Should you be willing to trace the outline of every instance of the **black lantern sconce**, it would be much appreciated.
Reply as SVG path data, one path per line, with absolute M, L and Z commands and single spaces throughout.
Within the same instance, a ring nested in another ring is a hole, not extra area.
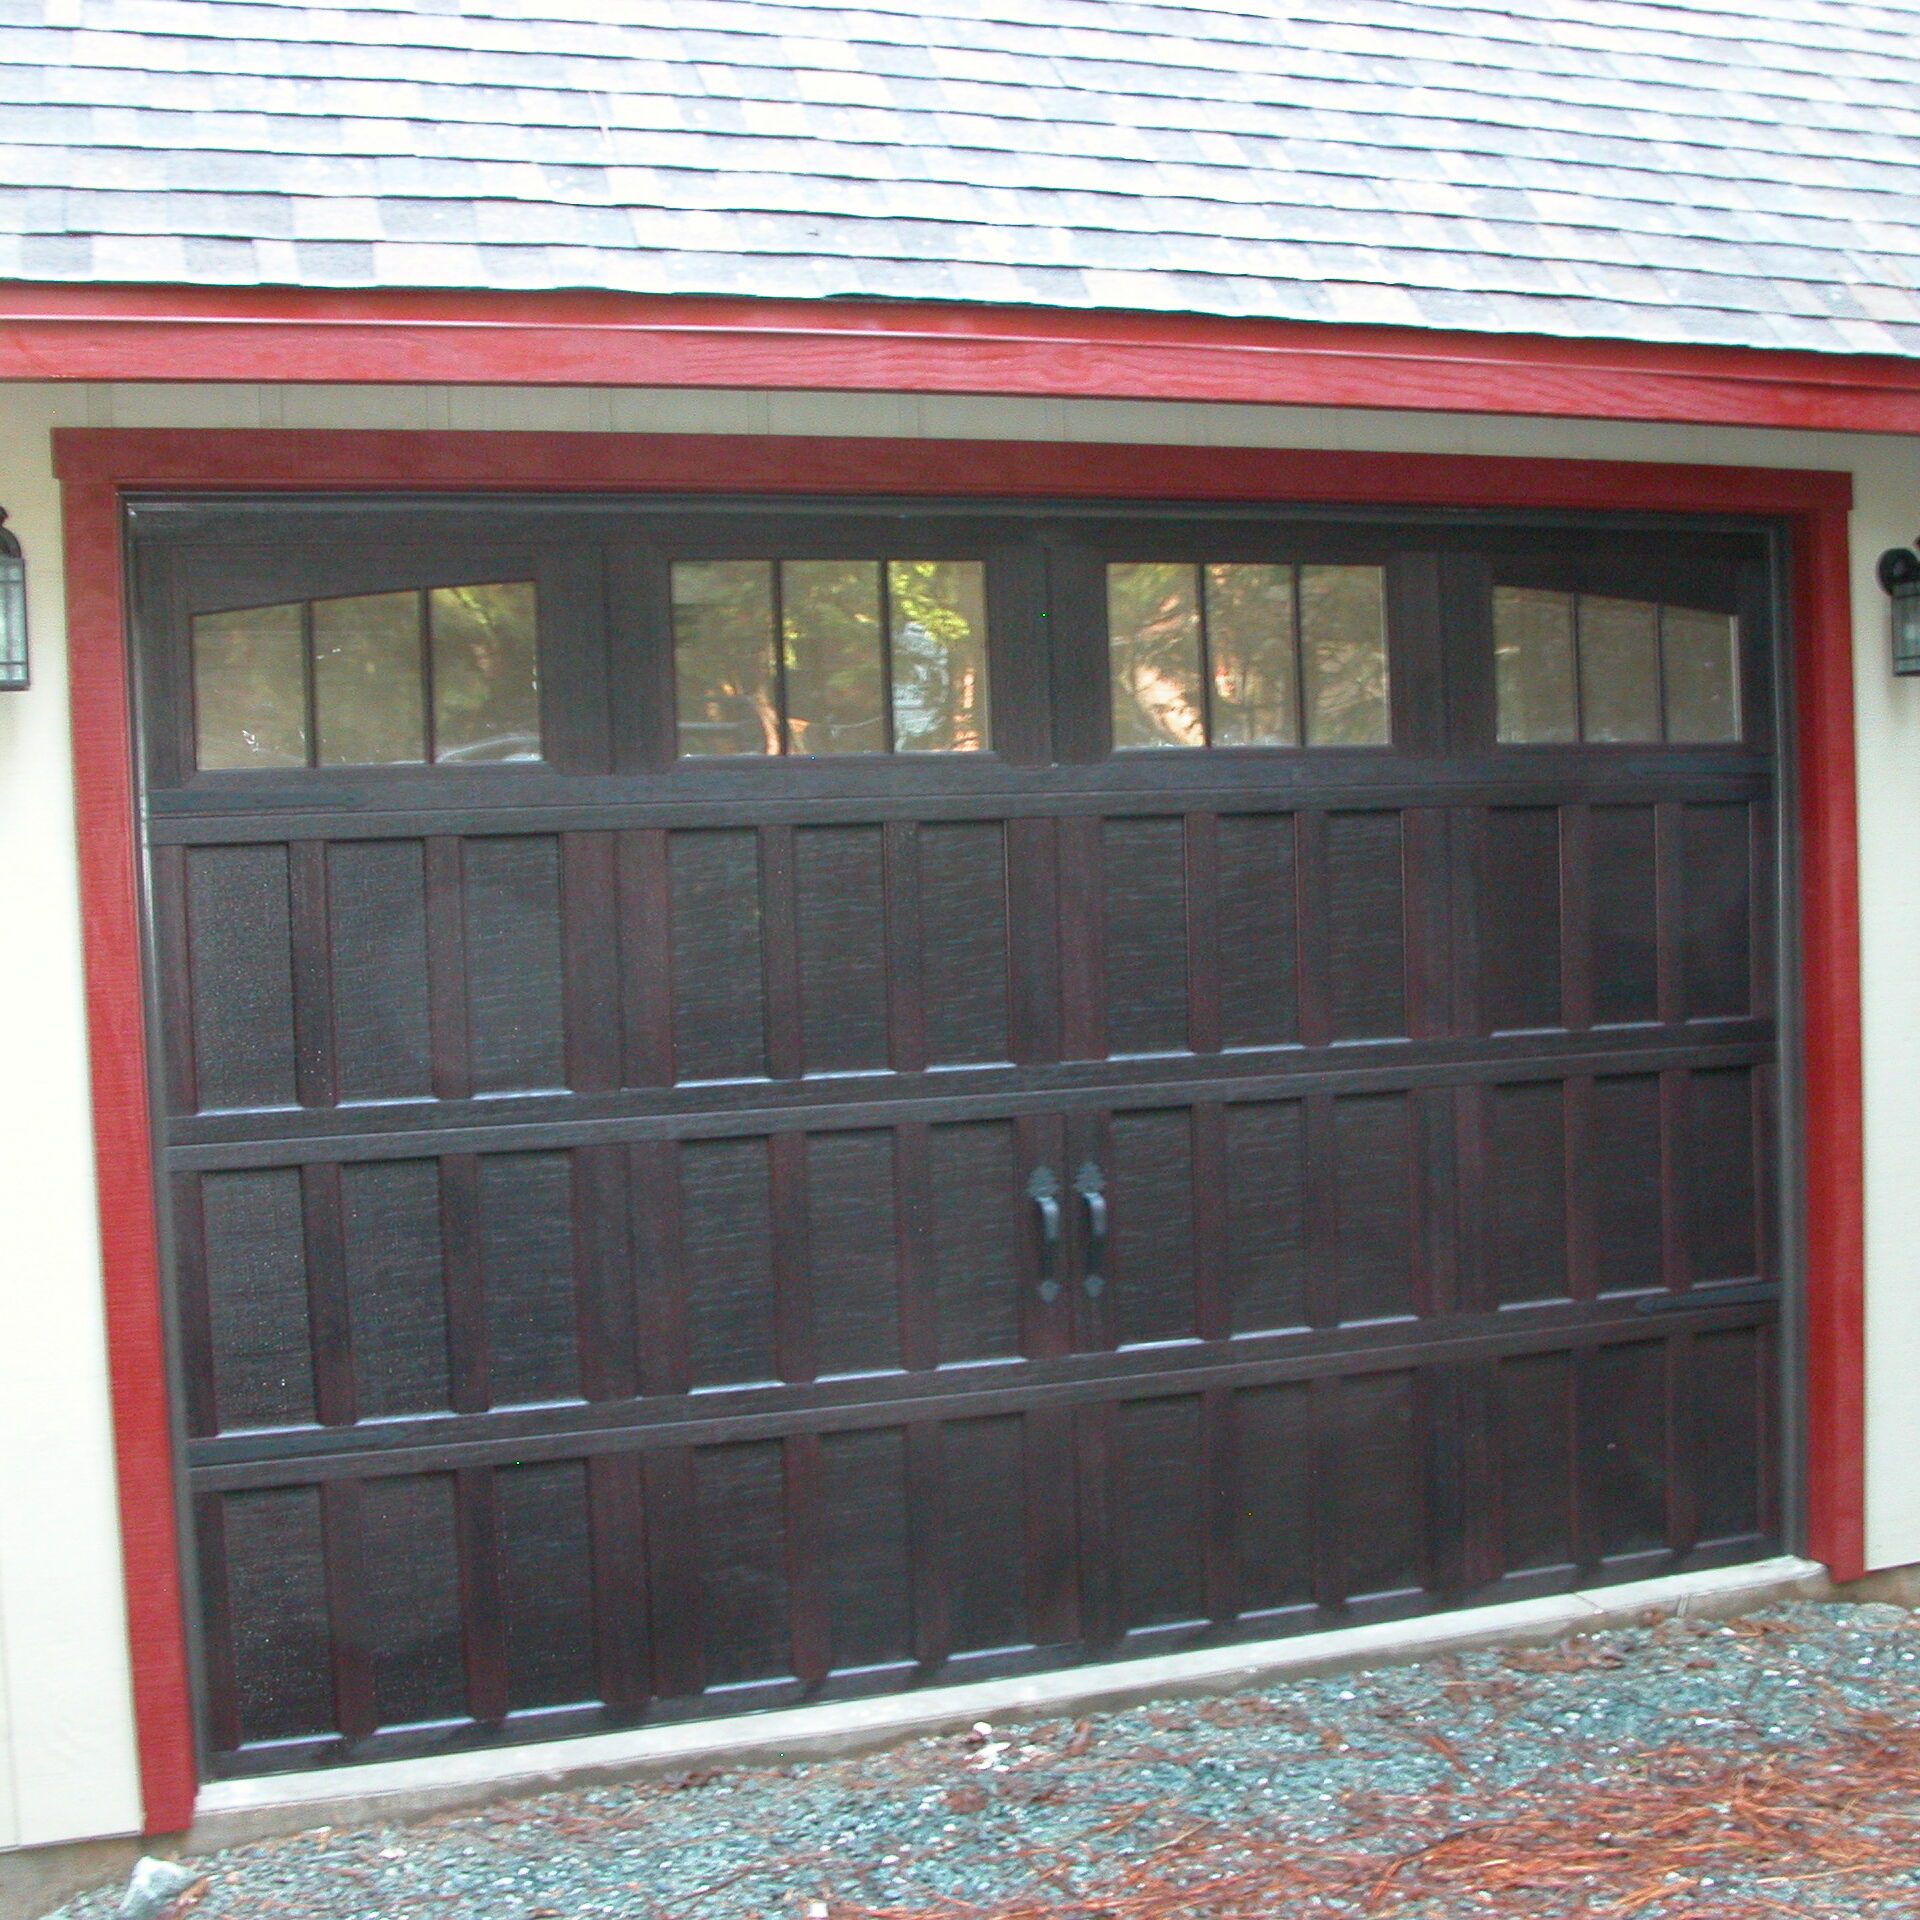
M 1920 552 L 1908 546 L 1884 551 L 1877 564 L 1877 575 L 1882 588 L 1890 596 L 1892 613 L 1892 671 L 1897 675 L 1920 675 Z
M 0 691 L 25 690 L 29 685 L 26 570 L 19 539 L 5 528 L 6 512 L 0 508 Z

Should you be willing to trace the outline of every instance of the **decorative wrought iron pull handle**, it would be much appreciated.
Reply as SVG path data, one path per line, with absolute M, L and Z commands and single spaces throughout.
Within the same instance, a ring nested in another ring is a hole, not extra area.
M 1050 1167 L 1036 1167 L 1025 1190 L 1038 1209 L 1040 1221 L 1038 1295 L 1043 1303 L 1052 1304 L 1061 1292 L 1057 1272 L 1063 1225 L 1058 1178 Z
M 1105 1270 L 1107 1265 L 1109 1212 L 1102 1172 L 1095 1162 L 1088 1160 L 1082 1164 L 1075 1175 L 1074 1186 L 1086 1209 L 1088 1232 L 1086 1265 L 1082 1280 L 1083 1290 L 1090 1299 L 1098 1299 L 1106 1287 Z

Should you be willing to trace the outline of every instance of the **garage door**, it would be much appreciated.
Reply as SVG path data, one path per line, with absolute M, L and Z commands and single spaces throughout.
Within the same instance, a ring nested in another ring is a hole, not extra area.
M 133 509 L 152 961 L 164 1065 L 158 1109 L 208 1770 L 241 1773 L 746 1710 L 1384 1618 L 1766 1554 L 1777 1541 L 1773 714 L 1768 539 L 1741 529 L 759 502 L 155 501 Z

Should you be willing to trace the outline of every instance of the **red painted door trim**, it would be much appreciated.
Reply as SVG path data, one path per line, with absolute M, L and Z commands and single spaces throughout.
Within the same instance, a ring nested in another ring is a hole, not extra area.
M 136 884 L 138 854 L 122 577 L 122 498 L 140 490 L 645 490 L 1137 498 L 1757 514 L 1782 518 L 1792 532 L 1804 1021 L 1809 1549 L 1843 1579 L 1864 1571 L 1863 1215 L 1857 857 L 1847 516 L 1852 484 L 1847 473 L 1614 462 L 1024 443 L 590 435 L 69 429 L 55 432 L 55 461 L 65 489 L 70 662 L 95 1119 L 124 1549 L 147 1831 L 169 1832 L 188 1824 L 196 1786 L 149 1133 L 147 1043 Z
M 582 292 L 376 291 L 13 284 L 0 288 L 0 380 L 327 382 L 717 388 L 1064 396 L 1453 411 L 1899 433 L 1920 431 L 1920 359 L 1157 314 L 852 301 L 786 302 Z

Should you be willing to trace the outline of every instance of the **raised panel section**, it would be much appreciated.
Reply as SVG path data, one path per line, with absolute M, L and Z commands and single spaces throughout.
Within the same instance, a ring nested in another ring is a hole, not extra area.
M 1199 1620 L 1206 1614 L 1202 1572 L 1204 1479 L 1200 1453 L 1200 1402 L 1195 1396 L 1124 1403 L 1116 1414 L 1115 1501 L 1121 1556 L 1120 1582 L 1123 1623 L 1127 1630 Z
M 877 1131 L 815 1134 L 807 1143 L 808 1225 L 817 1363 L 822 1376 L 896 1369 L 900 1363 L 900 1314 L 896 1267 L 896 1235 L 892 1135 Z
M 1218 822 L 1219 951 L 1222 1042 L 1228 1049 L 1288 1045 L 1298 1040 L 1297 861 L 1295 824 L 1291 815 L 1223 816 Z
M 1743 805 L 1692 805 L 1682 809 L 1685 1004 L 1688 1018 L 1726 1017 L 1746 1013 L 1750 1007 L 1751 895 L 1747 808 Z
M 341 1171 L 345 1258 L 358 1411 L 364 1419 L 444 1410 L 449 1396 L 448 1342 L 437 1169 L 430 1161 L 348 1164 Z
M 706 1684 L 709 1690 L 783 1676 L 791 1672 L 782 1446 L 778 1441 L 708 1447 L 696 1454 L 697 1557 Z
M 1009 1058 L 1009 943 L 1005 835 L 998 823 L 927 824 L 918 831 L 920 921 L 927 1057 L 935 1065 L 1001 1061 Z
M 280 845 L 189 848 L 186 857 L 186 914 L 190 957 L 190 998 L 200 1106 L 205 1111 L 291 1106 L 296 1098 L 290 905 L 287 850 Z
M 483 1094 L 557 1088 L 565 1084 L 560 911 L 560 856 L 554 838 L 527 836 L 468 840 L 463 850 L 470 1048 L 474 1091 Z
M 1761 1464 L 1769 1440 L 1767 1340 L 1760 1328 L 1735 1328 L 1695 1336 L 1692 1353 L 1693 1430 L 1695 1437 L 1694 1477 L 1697 1536 L 1704 1543 L 1745 1538 L 1764 1532 Z
M 913 1640 L 904 1436 L 897 1428 L 824 1435 L 820 1441 L 822 1500 L 821 1548 L 828 1609 L 831 1665 L 836 1670 L 871 1668 L 910 1660 Z
M 776 1378 L 773 1255 L 768 1156 L 765 1140 L 688 1142 L 681 1148 L 681 1209 L 693 1384 L 697 1387 Z
M 1403 1095 L 1367 1095 L 1339 1099 L 1333 1108 L 1337 1232 L 1334 1265 L 1339 1320 L 1350 1322 L 1407 1314 L 1412 1311 L 1412 1135 L 1408 1098 Z
M 419 841 L 333 844 L 327 855 L 331 974 L 339 1098 L 346 1103 L 424 1098 L 431 1092 L 426 923 L 423 854 Z
M 1743 1067 L 1693 1073 L 1688 1085 L 1690 1188 L 1688 1214 L 1691 1277 L 1695 1283 L 1754 1278 L 1758 1267 L 1753 1086 L 1751 1071 Z
M 1662 1121 L 1659 1081 L 1655 1074 L 1606 1076 L 1594 1081 L 1587 1134 L 1588 1180 L 1594 1199 L 1593 1225 L 1597 1288 L 1602 1294 L 1651 1289 L 1662 1285 Z
M 1591 1356 L 1582 1394 L 1582 1440 L 1591 1479 L 1598 1551 L 1603 1556 L 1649 1551 L 1666 1544 L 1669 1449 L 1666 1410 L 1666 1346 L 1660 1341 L 1643 1341 L 1603 1347 Z
M 315 1417 L 300 1175 L 291 1169 L 207 1174 L 201 1184 L 216 1410 L 221 1430 L 305 1424 Z
M 502 1624 L 510 1712 L 596 1699 L 592 1554 L 586 1466 L 576 1460 L 496 1469 L 491 1478 L 496 1512 Z M 640 1596 L 621 1595 L 617 1603 L 632 1607 Z
M 1026 1466 L 1021 1416 L 1005 1415 L 945 1422 L 941 1430 L 944 1471 L 943 1535 L 951 1640 L 956 1652 L 1023 1645 L 1030 1641 L 1026 1570 Z
M 887 962 L 881 829 L 866 827 L 803 828 L 795 837 L 795 882 L 801 978 L 801 1017 L 805 1071 L 813 1074 L 880 1070 L 888 1066 Z
M 1015 1133 L 1011 1122 L 991 1121 L 935 1126 L 929 1130 L 930 1200 L 929 1260 L 936 1311 L 936 1348 L 939 1364 L 1009 1357 L 1020 1352 L 1021 1221 Z
M 451 1721 L 466 1717 L 460 1577 L 455 1534 L 453 1477 L 439 1474 L 372 1479 L 360 1488 L 365 1584 L 360 1603 L 371 1663 L 376 1719 L 382 1727 Z
M 1498 1474 L 1501 1566 L 1505 1572 L 1525 1572 L 1573 1563 L 1573 1444 L 1571 1366 L 1565 1354 L 1543 1354 L 1510 1358 L 1498 1364 L 1495 1393 L 1495 1445 Z
M 1342 1555 L 1346 1596 L 1350 1598 L 1415 1590 L 1424 1585 L 1424 1487 L 1415 1414 L 1415 1377 L 1410 1371 L 1346 1379 L 1332 1397 L 1335 1427 L 1328 1436 L 1338 1481 Z
M 1227 1250 L 1231 1328 L 1236 1334 L 1305 1324 L 1306 1318 L 1307 1214 L 1305 1113 L 1299 1101 L 1235 1104 L 1226 1107 Z
M 1112 1309 L 1122 1344 L 1189 1338 L 1197 1332 L 1194 1287 L 1192 1131 L 1190 1114 L 1183 1109 L 1115 1115 L 1111 1123 Z
M 1304 1383 L 1245 1388 L 1234 1395 L 1238 1586 L 1242 1613 L 1262 1614 L 1301 1606 L 1311 1602 L 1314 1580 L 1314 1502 L 1311 1392 Z
M 1655 816 L 1651 806 L 1594 806 L 1589 818 L 1589 874 L 1591 989 L 1594 1020 L 1601 1025 L 1651 1022 L 1658 1017 L 1659 972 Z
M 335 1726 L 325 1564 L 319 1494 L 312 1486 L 230 1493 L 219 1500 L 219 1524 L 225 1572 L 224 1613 L 231 1622 L 231 1658 L 238 1734 L 243 1745 L 323 1735 Z
M 1188 1046 L 1187 941 L 1184 823 L 1178 819 L 1109 819 L 1102 828 L 1104 927 L 1108 1051 L 1115 1055 L 1169 1053 Z
M 684 1082 L 759 1077 L 766 1071 L 758 838 L 749 829 L 675 833 L 670 842 L 674 1043 L 675 1076 Z
M 1342 812 L 1329 815 L 1326 822 L 1328 999 L 1334 1040 L 1355 1040 L 1404 1036 L 1406 1030 L 1405 983 L 1405 916 L 1401 820 L 1393 812 Z
M 572 1184 L 568 1156 L 556 1152 L 491 1156 L 480 1163 L 480 1199 L 491 1402 L 497 1406 L 578 1398 L 581 1389 L 573 1267 Z
M 1491 1087 L 1487 1095 L 1487 1242 L 1493 1297 L 1501 1305 L 1565 1298 L 1567 1294 L 1566 1141 L 1564 1090 L 1558 1081 Z
M 1484 1008 L 1488 1027 L 1494 1031 L 1553 1028 L 1561 1025 L 1561 860 L 1558 810 L 1550 807 L 1491 808 L 1486 817 L 1483 882 Z

